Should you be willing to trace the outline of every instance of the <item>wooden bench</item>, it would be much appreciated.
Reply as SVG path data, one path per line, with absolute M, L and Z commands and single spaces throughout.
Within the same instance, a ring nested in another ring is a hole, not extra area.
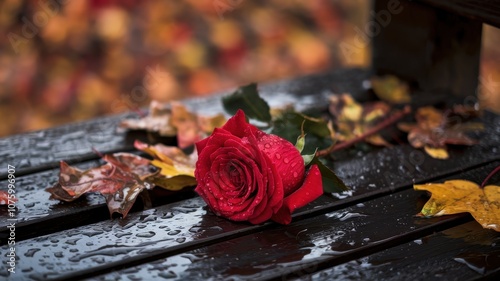
M 0 139 L 0 155 L 3 165 L 0 169 L 1 188 L 7 187 L 7 165 L 15 166 L 17 205 L 15 217 L 10 219 L 7 208 L 0 208 L 1 280 L 293 280 L 345 280 L 460 280 L 493 279 L 500 274 L 500 242 L 497 232 L 483 229 L 466 214 L 427 219 L 415 218 L 428 196 L 412 189 L 412 184 L 458 178 L 481 182 L 500 162 L 500 116 L 485 111 L 483 119 L 486 129 L 478 135 L 480 144 L 469 147 L 452 147 L 447 161 L 433 159 L 406 144 L 366 151 L 335 154 L 335 171 L 352 189 L 352 194 L 342 198 L 326 194 L 294 214 L 292 224 L 284 226 L 269 222 L 261 225 L 231 222 L 216 216 L 206 209 L 204 201 L 191 190 L 171 194 L 154 188 L 151 192 L 153 207 L 145 210 L 139 200 L 125 219 L 110 219 L 103 197 L 90 194 L 70 204 L 49 199 L 49 194 L 43 190 L 57 181 L 60 159 L 82 168 L 97 166 L 100 162 L 92 148 L 104 153 L 133 150 L 134 139 L 149 141 L 146 133 L 114 130 L 122 119 L 133 114 L 123 114 Z M 414 105 L 438 102 L 465 102 L 467 97 L 474 96 L 478 75 L 481 21 L 500 27 L 500 1 L 422 1 L 399 1 L 403 11 L 391 15 L 391 21 L 372 39 L 374 48 L 373 67 L 369 69 L 344 69 L 262 85 L 260 89 L 265 99 L 279 98 L 294 102 L 301 109 L 325 109 L 327 92 L 349 92 L 360 101 L 370 98 L 362 84 L 373 74 L 396 74 L 410 81 L 414 87 Z M 207 99 L 186 101 L 189 107 L 212 111 L 222 111 L 219 95 Z M 7 238 L 12 237 L 11 223 L 15 223 L 15 273 L 9 274 Z M 394 0 L 376 0 L 374 7 L 375 14 L 394 4 Z

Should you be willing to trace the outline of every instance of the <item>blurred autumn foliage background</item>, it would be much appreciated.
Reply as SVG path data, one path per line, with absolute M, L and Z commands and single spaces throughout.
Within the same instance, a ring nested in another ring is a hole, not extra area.
M 356 26 L 363 26 L 369 17 L 370 0 L 322 0 L 302 1 L 280 0 L 182 0 L 178 1 L 160 0 L 141 1 L 137 0 L 3 0 L 0 4 L 0 31 L 3 35 L 0 39 L 0 136 L 33 130 L 103 115 L 129 111 L 149 104 L 152 99 L 166 101 L 220 92 L 250 82 L 264 82 L 346 66 L 368 66 L 370 58 L 369 45 L 360 45 L 348 55 L 342 53 L 340 46 L 341 42 L 355 43 Z M 485 31 L 482 70 L 481 91 L 488 92 L 480 101 L 496 108 L 500 108 L 500 97 L 491 93 L 500 91 L 500 49 L 500 36 L 496 29 L 488 27 Z

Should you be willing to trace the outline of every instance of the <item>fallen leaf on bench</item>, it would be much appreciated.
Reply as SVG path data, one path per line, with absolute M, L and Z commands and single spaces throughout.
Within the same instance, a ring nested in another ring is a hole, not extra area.
M 164 144 L 149 145 L 136 140 L 133 146 L 137 149 L 145 152 L 155 158 L 150 163 L 160 169 L 160 173 L 152 177 L 151 181 L 158 186 L 168 190 L 176 191 L 188 186 L 196 186 L 196 181 L 194 177 L 194 172 L 197 159 L 197 155 L 196 151 L 189 155 L 186 155 L 182 150 L 177 147 L 162 145 Z
M 184 148 L 194 145 L 194 143 L 206 137 L 212 132 L 214 128 L 222 126 L 227 121 L 223 114 L 217 114 L 213 116 L 206 116 L 198 115 L 189 111 L 184 104 L 178 102 L 164 103 L 160 103 L 156 101 L 152 101 L 150 105 L 149 115 L 138 119 L 126 119 L 121 122 L 120 127 L 135 130 L 145 130 L 151 132 L 157 133 L 161 136 L 177 136 L 177 147 Z
M 91 192 L 97 192 L 103 194 L 106 198 L 107 204 L 111 215 L 116 212 L 125 217 L 134 203 L 139 193 L 146 189 L 152 189 L 155 185 L 148 180 L 159 172 L 151 165 L 149 160 L 130 153 L 116 153 L 104 155 L 103 158 L 107 163 L 99 167 L 89 169 L 84 171 L 70 166 L 62 160 L 60 163 L 60 170 L 59 181 L 53 186 L 46 189 L 51 194 L 51 198 L 69 202 L 74 201 L 82 195 Z
M 223 114 L 217 114 L 213 116 L 204 116 L 192 113 L 185 106 L 185 105 L 179 102 L 171 102 L 171 112 L 170 125 L 177 129 L 177 146 L 180 148 L 186 148 L 192 146 L 196 142 L 206 137 L 211 134 L 214 128 L 222 126 L 227 121 Z
M 455 111 L 458 114 L 453 114 L 443 112 L 431 106 L 419 108 L 415 115 L 416 123 L 399 123 L 398 128 L 403 131 L 408 133 L 408 140 L 411 145 L 416 148 L 424 148 L 427 154 L 436 159 L 447 159 L 449 156 L 447 150 L 447 144 L 460 145 L 475 145 L 477 141 L 467 136 L 465 132 L 472 131 L 476 131 L 484 129 L 482 123 L 466 123 L 460 119 L 456 120 L 468 112 L 462 109 Z
M 2 191 L 0 191 L 0 205 L 8 205 L 9 203 L 9 196 L 8 192 Z M 11 198 L 10 201 L 12 202 L 16 202 L 17 200 L 17 198 Z
M 374 102 L 363 105 L 354 100 L 351 95 L 345 94 L 340 95 L 332 95 L 329 99 L 329 111 L 332 115 L 334 119 L 335 139 L 341 142 L 348 141 L 362 135 L 368 131 L 389 114 L 391 107 L 384 102 Z M 374 134 L 364 139 L 365 141 L 371 144 L 381 146 L 389 146 L 389 143 L 378 134 Z
M 155 132 L 162 136 L 175 136 L 177 131 L 170 123 L 171 113 L 171 109 L 169 105 L 155 101 L 151 101 L 149 109 L 149 115 L 146 116 L 139 119 L 125 119 L 120 123 L 120 127 L 135 130 L 145 130 L 151 132 Z
M 411 100 L 408 84 L 404 82 L 399 79 L 396 76 L 389 75 L 382 77 L 374 77 L 370 80 L 372 88 L 377 97 L 382 100 L 392 104 L 402 104 L 409 103 Z
M 443 183 L 436 183 L 420 185 L 414 185 L 414 190 L 424 190 L 432 193 L 431 197 L 418 215 L 425 217 L 431 217 L 468 212 L 473 216 L 475 220 L 481 224 L 483 228 L 491 229 L 500 232 L 500 186 L 494 185 L 488 185 L 482 188 L 476 183 L 464 180 L 450 180 Z

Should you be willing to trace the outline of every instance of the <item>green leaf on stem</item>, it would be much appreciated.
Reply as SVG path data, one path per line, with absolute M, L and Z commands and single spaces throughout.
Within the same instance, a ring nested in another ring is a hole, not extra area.
M 270 112 L 270 108 L 268 104 L 265 100 L 260 97 L 257 88 L 257 84 L 253 83 L 241 87 L 232 94 L 222 98 L 223 105 L 224 109 L 230 114 L 235 115 L 239 108 L 243 110 L 248 118 L 255 119 L 263 122 L 270 123 L 272 118 Z
M 319 137 L 326 138 L 330 137 L 330 131 L 325 120 L 318 118 L 311 117 L 298 112 L 292 111 L 287 111 L 281 116 L 289 122 L 298 128 L 302 133 L 312 134 Z M 303 133 L 302 129 L 304 129 Z
M 337 193 L 350 190 L 345 184 L 333 171 L 320 161 L 318 157 L 314 157 L 309 164 L 316 164 L 321 172 L 324 193 Z
M 284 112 L 273 121 L 273 126 L 269 133 L 277 135 L 291 142 L 299 142 L 301 139 L 297 139 L 297 135 L 307 135 L 308 139 L 307 144 L 301 149 L 296 146 L 303 154 L 312 154 L 316 148 L 322 149 L 331 145 L 330 131 L 329 130 L 326 121 L 317 118 L 313 118 L 291 110 Z

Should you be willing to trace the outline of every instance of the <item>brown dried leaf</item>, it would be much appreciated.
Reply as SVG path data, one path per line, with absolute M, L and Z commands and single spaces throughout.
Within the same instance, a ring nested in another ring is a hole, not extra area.
M 441 111 L 433 107 L 427 106 L 418 109 L 415 115 L 416 124 L 402 123 L 398 123 L 398 128 L 408 133 L 408 140 L 411 145 L 416 148 L 424 148 L 428 155 L 437 159 L 447 159 L 449 156 L 446 150 L 446 144 L 461 145 L 473 145 L 478 142 L 464 134 L 469 131 L 475 131 L 485 129 L 481 123 L 461 123 L 451 122 L 449 116 Z
M 116 153 L 111 155 L 106 155 L 102 158 L 108 163 L 99 167 L 90 169 L 84 171 L 70 166 L 62 160 L 60 163 L 60 170 L 59 181 L 53 186 L 46 189 L 51 194 L 51 198 L 57 199 L 68 202 L 74 201 L 82 195 L 89 192 L 97 192 L 103 194 L 106 198 L 111 216 L 115 211 L 125 217 L 137 198 L 137 195 L 145 189 L 151 189 L 155 186 L 146 180 L 159 172 L 151 166 L 149 160 L 133 154 L 125 153 Z
M 171 107 L 172 113 L 170 121 L 171 126 L 177 129 L 177 140 L 179 148 L 184 148 L 188 147 L 192 145 L 196 142 L 204 138 L 204 134 L 198 125 L 197 116 L 189 111 L 182 103 L 176 102 L 172 102 Z
M 185 105 L 179 102 L 161 103 L 153 100 L 150 105 L 149 115 L 139 119 L 126 119 L 121 122 L 120 127 L 129 129 L 140 130 L 145 130 L 157 133 L 162 136 L 177 136 L 177 147 L 184 148 L 192 146 L 196 142 L 206 137 L 211 134 L 214 128 L 222 126 L 226 121 L 224 114 L 217 114 L 214 116 L 206 116 L 198 115 L 189 111 Z
M 171 109 L 169 104 L 161 103 L 153 100 L 150 104 L 149 114 L 146 116 L 139 119 L 125 119 L 120 123 L 120 127 L 135 130 L 145 130 L 151 132 L 155 132 L 162 136 L 175 136 L 177 132 L 176 128 L 171 125 Z

